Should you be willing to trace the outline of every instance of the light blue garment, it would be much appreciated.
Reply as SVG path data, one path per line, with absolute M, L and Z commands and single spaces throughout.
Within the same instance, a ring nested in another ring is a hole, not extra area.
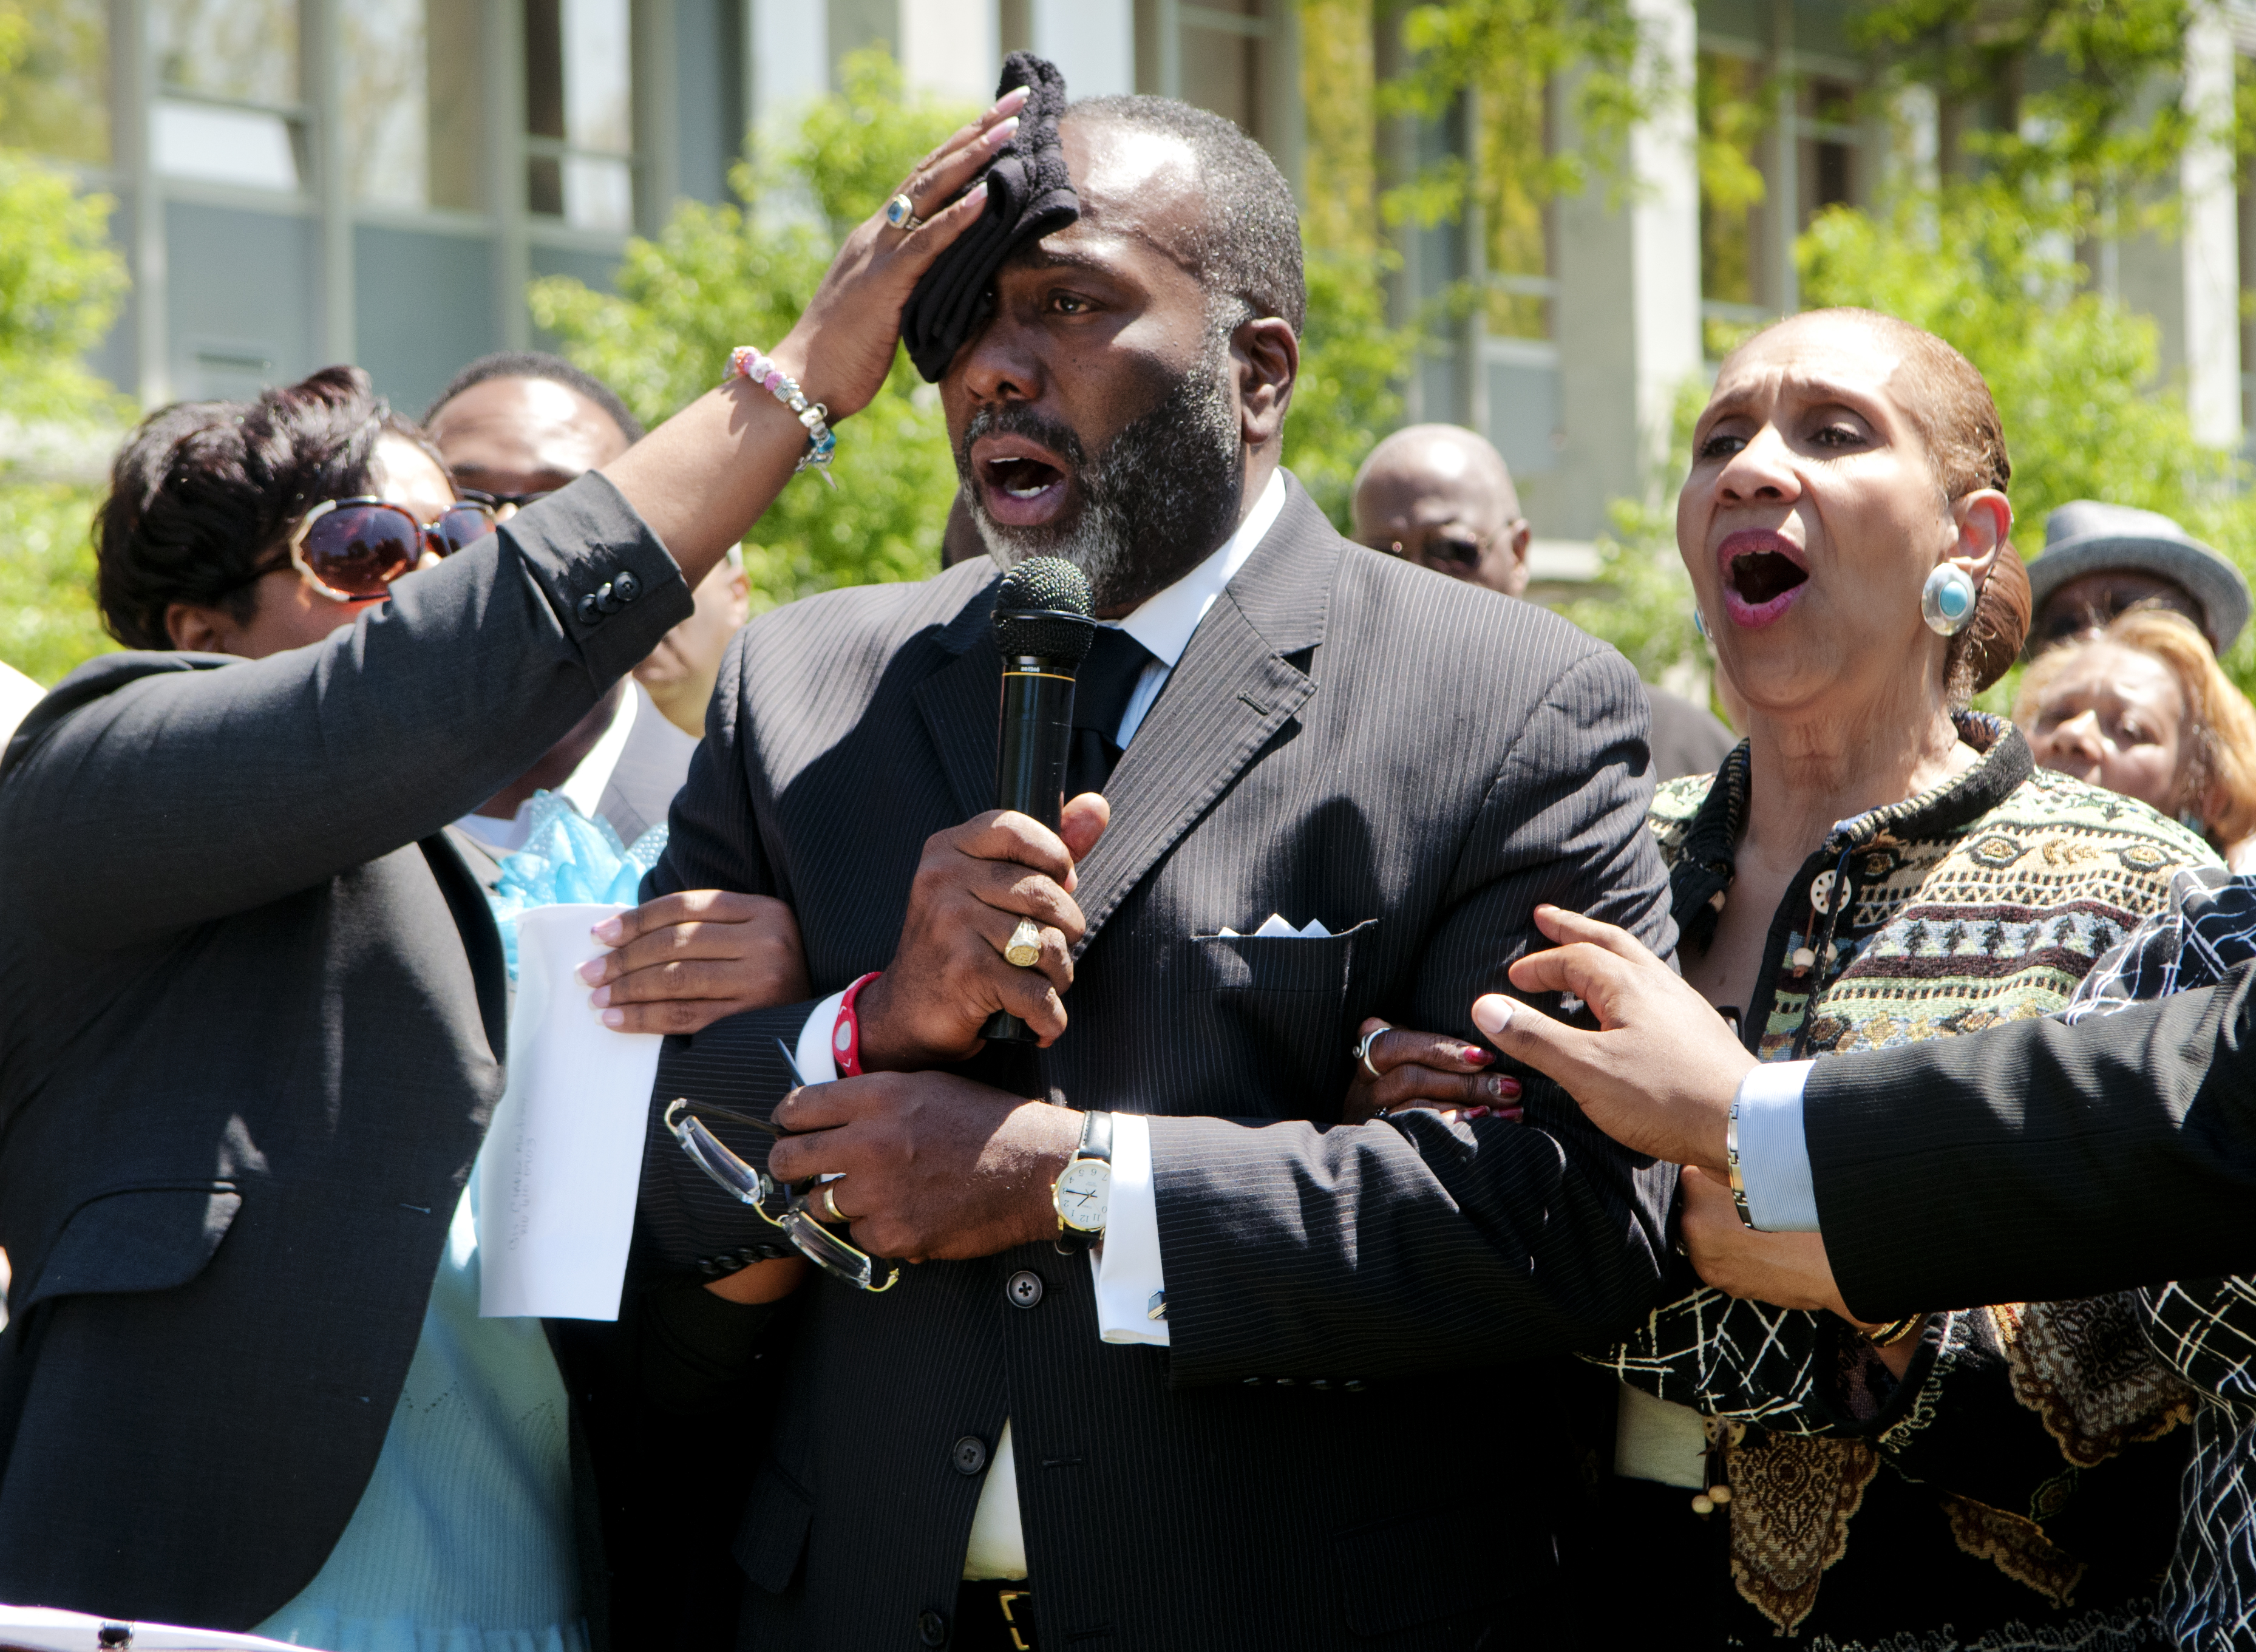
M 565 1387 L 538 1319 L 482 1319 L 472 1177 L 455 1214 L 415 1353 L 373 1474 L 346 1529 L 316 1578 L 256 1632 L 275 1639 L 335 1652 L 587 1652 L 588 1638 L 580 1603 Z
M 1815 1232 L 1820 1226 L 1803 1123 L 1803 1094 L 1813 1061 L 1761 1063 L 1746 1073 L 1738 1091 L 1739 1167 L 1750 1215 L 1757 1227 L 1768 1232 Z

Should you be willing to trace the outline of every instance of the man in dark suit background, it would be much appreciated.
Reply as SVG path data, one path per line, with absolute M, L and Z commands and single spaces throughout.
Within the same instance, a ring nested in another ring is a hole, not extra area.
M 1013 256 L 940 385 L 974 519 L 1003 558 L 1049 551 L 1082 565 L 1107 620 L 1076 696 L 1076 795 L 1059 834 L 992 810 L 998 659 L 988 632 L 996 574 L 975 561 L 923 584 L 836 591 L 761 618 L 737 642 L 650 893 L 708 886 L 781 896 L 798 911 L 818 1002 L 735 1016 L 668 1044 L 654 1094 L 766 1112 L 790 1086 L 779 1039 L 820 1079 L 856 1034 L 864 1076 L 802 1090 L 779 1110 L 778 1174 L 843 1173 L 828 1195 L 866 1249 L 927 1260 L 880 1295 L 819 1275 L 803 1295 L 773 1438 L 753 1480 L 737 1553 L 750 1577 L 743 1645 L 1245 1647 L 1546 1645 L 1559 1626 L 1551 1541 L 1562 1466 L 1537 1357 L 1603 1337 L 1645 1311 L 1656 1282 L 1669 1174 L 1611 1147 L 1536 1084 L 1523 1126 L 1419 1112 L 1335 1129 L 1364 1014 L 1470 1033 L 1466 1006 L 1531 943 L 1536 900 L 1583 900 L 1667 949 L 1664 876 L 1645 832 L 1646 711 L 1626 662 L 1547 612 L 1444 582 L 1342 540 L 1279 464 L 1304 298 L 1290 193 L 1260 150 L 1216 116 L 1140 97 L 1077 104 L 1062 126 L 1082 219 Z M 773 1231 L 703 1180 L 653 1121 L 643 1214 L 666 1261 L 711 1276 Z M 1063 1253 L 1052 1188 L 1095 1113 L 1113 1125 L 1111 1215 L 1097 1256 Z M 998 1007 L 1026 1018 L 1045 1048 L 981 1047 L 979 1027 Z M 1461 1429 L 1424 1404 L 1439 1370 L 1480 1414 Z M 1040 963 L 1014 969 L 1001 953 L 1022 914 L 1041 926 Z M 1509 1506 L 1513 1532 L 1468 1566 L 1457 1549 Z M 657 952 L 630 940 L 610 989 L 626 996 Z M 758 1137 L 708 1119 L 747 1156 Z

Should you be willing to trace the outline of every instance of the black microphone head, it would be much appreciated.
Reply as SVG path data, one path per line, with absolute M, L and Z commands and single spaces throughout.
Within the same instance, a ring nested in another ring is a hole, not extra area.
M 1087 579 L 1080 568 L 1061 557 L 1031 557 L 1014 565 L 1005 575 L 998 592 L 991 621 L 998 650 L 1005 659 L 1032 656 L 1076 666 L 1091 650 L 1096 629 Z

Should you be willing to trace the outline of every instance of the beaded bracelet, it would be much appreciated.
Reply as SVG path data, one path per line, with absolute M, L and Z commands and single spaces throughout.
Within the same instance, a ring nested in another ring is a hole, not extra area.
M 836 441 L 827 423 L 827 408 L 821 403 L 808 403 L 800 385 L 755 347 L 746 345 L 733 349 L 722 382 L 724 385 L 730 378 L 741 377 L 766 390 L 794 414 L 808 434 L 808 448 L 794 466 L 794 472 L 814 466 L 835 491 L 836 484 L 829 468 Z

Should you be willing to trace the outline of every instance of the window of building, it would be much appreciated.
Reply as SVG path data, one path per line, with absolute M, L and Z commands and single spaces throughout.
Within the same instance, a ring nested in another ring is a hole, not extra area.
M 1770 95 L 1765 65 L 1758 59 L 1728 52 L 1704 50 L 1698 54 L 1696 98 L 1701 210 L 1701 286 L 1710 356 L 1723 354 L 1717 325 L 1742 325 L 1762 316 L 1765 296 L 1760 271 L 1764 205 L 1768 190 L 1762 163 L 1769 130 Z
M 527 205 L 533 213 L 560 218 L 575 228 L 624 233 L 632 228 L 633 200 L 631 31 L 629 0 L 525 0 Z
M 1844 81 L 1812 76 L 1799 88 L 1797 134 L 1800 145 L 1798 228 L 1806 229 L 1819 212 L 1830 206 L 1853 206 L 1861 197 L 1861 180 L 1857 174 L 1858 131 L 1856 125 L 1856 88 Z
M 1550 307 L 1555 288 L 1549 270 L 1550 217 L 1544 180 L 1550 148 L 1548 88 L 1516 60 L 1498 60 L 1477 92 L 1479 151 L 1477 161 L 1485 285 L 1484 329 L 1491 337 L 1547 339 L 1551 335 Z
M 25 27 L 23 56 L 0 80 L 0 146 L 23 149 L 50 158 L 92 166 L 107 166 L 110 159 L 109 110 L 108 6 L 101 0 L 47 0 L 22 14 Z
M 1227 116 L 1249 134 L 1258 136 L 1265 131 L 1261 52 L 1269 29 L 1261 0 L 1217 0 L 1217 4 L 1178 5 L 1182 100 Z
M 300 18 L 296 0 L 151 0 L 147 24 L 160 92 L 152 118 L 153 159 L 159 170 L 171 177 L 280 191 L 298 191 L 307 175 L 306 122 L 300 74 Z
M 356 201 L 398 208 L 476 210 L 481 204 L 479 159 L 481 140 L 480 48 L 476 7 L 441 0 L 344 0 L 342 20 L 346 60 L 354 67 L 342 83 L 342 118 L 349 189 Z

